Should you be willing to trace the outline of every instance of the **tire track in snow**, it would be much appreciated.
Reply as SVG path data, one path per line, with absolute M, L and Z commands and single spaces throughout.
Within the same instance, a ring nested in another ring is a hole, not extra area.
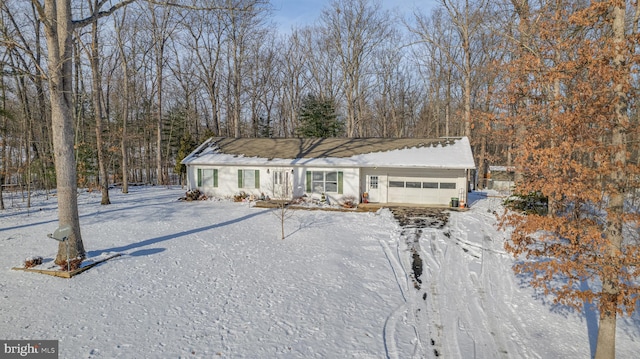
M 410 332 L 414 335 L 414 339 L 409 341 L 413 347 L 413 358 L 423 358 L 421 338 L 419 325 L 416 321 L 415 313 L 419 312 L 415 304 L 413 291 L 411 290 L 413 281 L 411 274 L 407 271 L 402 259 L 406 250 L 402 245 L 402 236 L 395 240 L 395 252 L 382 238 L 378 241 L 386 257 L 403 299 L 404 303 L 395 308 L 389 315 L 385 321 L 383 332 L 384 344 L 387 359 L 402 359 L 399 357 L 398 344 L 399 337 L 398 329 L 400 325 L 405 326 L 401 328 L 403 333 Z
M 398 316 L 404 311 L 405 304 L 401 304 L 386 319 L 383 331 L 384 345 L 386 353 L 386 357 L 390 359 L 394 359 L 398 358 L 398 352 L 395 339 L 397 320 Z M 392 252 L 387 243 L 383 239 L 379 239 L 378 241 L 388 262 L 404 302 L 406 303 L 406 286 L 402 284 L 407 282 L 407 274 L 399 264 L 397 258 L 394 257 Z M 404 277 L 402 281 L 400 275 Z
M 507 255 L 501 248 L 501 242 L 495 242 L 486 233 L 484 228 L 486 224 L 476 217 L 460 213 L 452 216 L 450 224 L 453 235 L 460 243 L 468 245 L 479 258 L 470 258 L 468 264 L 469 272 L 467 277 L 460 278 L 470 290 L 471 294 L 467 306 L 476 313 L 466 313 L 474 327 L 462 331 L 472 336 L 475 344 L 473 353 L 464 357 L 482 358 L 491 357 L 499 358 L 530 357 L 534 356 L 523 346 L 520 337 L 524 330 L 520 323 L 513 322 L 513 318 L 519 317 L 509 306 L 500 304 L 499 296 L 508 294 L 512 290 L 503 286 L 503 281 L 493 281 L 487 273 L 501 273 L 501 262 L 506 259 Z M 505 333 L 510 333 L 509 338 L 505 338 Z
M 485 248 L 483 243 L 476 244 L 467 236 L 468 230 L 458 220 L 450 218 L 449 224 L 442 228 L 424 228 L 420 241 L 420 255 L 424 263 L 425 272 L 422 277 L 424 289 L 429 292 L 425 302 L 424 326 L 427 327 L 425 336 L 430 336 L 431 342 L 428 353 L 429 357 L 477 358 L 500 357 L 500 345 L 494 342 L 504 342 L 501 338 L 494 338 L 498 330 L 493 318 L 487 315 L 485 309 L 487 305 L 479 278 L 482 276 L 485 251 L 498 256 L 502 254 L 490 248 Z M 466 217 L 459 220 L 464 222 Z
M 520 320 L 517 309 L 502 303 L 509 303 L 515 287 L 514 282 L 492 279 L 492 274 L 510 271 L 510 256 L 502 249 L 503 237 L 493 226 L 496 218 L 484 208 L 478 208 L 473 212 L 453 212 L 446 227 L 423 228 L 417 246 L 423 265 L 421 291 L 412 290 L 408 284 L 405 294 L 407 305 L 411 303 L 416 307 L 412 318 L 417 337 L 426 345 L 416 349 L 413 358 L 539 358 L 533 348 L 526 348 L 523 338 L 528 336 L 527 329 Z M 409 248 L 405 253 L 397 252 L 398 264 L 410 262 Z M 410 265 L 404 265 L 403 271 L 410 274 Z M 404 228 L 405 235 L 410 236 L 415 234 Z M 401 233 L 399 243 L 405 243 L 405 239 Z M 411 247 L 411 242 L 407 240 L 407 247 Z M 407 273 L 406 278 L 412 277 Z
M 521 336 L 527 332 L 523 324 L 525 322 L 511 305 L 493 305 L 488 307 L 484 310 L 488 313 L 488 318 L 493 321 L 491 327 L 496 328 L 500 327 L 496 334 L 502 346 L 501 351 L 502 357 L 508 358 L 518 357 L 527 358 L 540 357 L 523 343 L 525 343 Z M 501 256 L 495 255 L 500 251 L 485 251 L 486 255 L 492 260 L 483 261 L 483 269 L 480 279 L 484 288 L 485 302 L 490 303 L 510 303 L 511 299 L 505 299 L 506 296 L 512 297 L 514 285 L 512 281 L 508 281 L 509 285 L 505 286 L 505 281 L 493 281 L 487 273 L 498 273 L 501 271 L 500 262 L 506 259 L 507 255 Z M 485 234 L 483 240 L 484 246 L 496 245 L 489 235 Z M 517 320 L 504 320 L 499 323 L 496 322 L 497 318 L 517 318 Z M 510 333 L 508 338 L 505 337 L 504 333 Z M 517 357 L 514 353 L 518 353 Z
M 438 288 L 438 281 L 434 279 L 441 270 L 442 259 L 446 254 L 446 246 L 444 252 L 437 246 L 437 235 L 442 231 L 434 229 L 424 229 L 422 240 L 428 242 L 429 251 L 421 250 L 421 259 L 428 264 L 423 268 L 426 268 L 426 274 L 424 271 L 422 278 L 423 282 L 423 286 L 428 287 L 428 291 L 426 299 L 424 316 L 426 317 L 425 323 L 428 323 L 426 330 L 429 337 L 432 348 L 432 352 L 430 353 L 433 357 L 437 357 L 443 354 L 443 341 L 444 343 L 443 330 L 444 326 L 439 304 L 440 292 Z
M 436 209 L 400 209 L 393 213 L 398 221 L 405 224 L 400 231 L 399 250 L 397 254 L 400 263 L 407 263 L 402 267 L 408 279 L 406 297 L 407 301 L 406 320 L 412 324 L 416 341 L 413 351 L 412 358 L 430 358 L 447 357 L 442 349 L 444 328 L 442 315 L 440 310 L 443 306 L 439 301 L 439 281 L 435 280 L 436 276 L 444 269 L 443 260 L 448 254 L 448 246 L 437 245 L 440 237 L 444 238 L 442 228 L 447 222 L 448 214 Z M 421 262 L 419 269 L 413 262 L 417 260 Z M 419 277 L 420 281 L 413 282 L 414 275 Z M 419 257 L 415 258 L 414 253 Z
M 485 261 L 483 240 L 480 244 L 474 243 L 472 249 L 461 247 L 464 252 L 457 251 L 456 256 L 464 263 L 466 258 L 467 269 L 466 276 L 464 271 L 457 272 L 457 278 L 450 278 L 447 282 L 457 282 L 457 293 L 469 293 L 465 298 L 456 298 L 456 306 L 459 310 L 458 323 L 458 348 L 465 357 L 473 358 L 504 357 L 504 340 L 495 334 L 502 332 L 491 316 L 487 314 L 487 308 L 493 304 L 486 301 L 484 294 L 485 289 L 478 278 L 482 275 Z M 472 232 L 466 225 L 474 221 L 472 217 L 457 213 L 450 218 L 451 236 L 461 243 L 472 243 L 469 233 L 475 235 L 481 234 L 481 223 L 472 223 L 475 228 Z M 480 233 L 476 230 L 480 228 Z

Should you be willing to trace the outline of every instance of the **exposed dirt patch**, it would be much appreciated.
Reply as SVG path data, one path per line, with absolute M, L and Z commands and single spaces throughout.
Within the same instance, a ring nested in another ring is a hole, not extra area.
M 395 218 L 403 228 L 435 228 L 439 229 L 444 227 L 448 222 L 450 213 L 447 209 L 441 208 L 424 208 L 402 207 L 391 208 L 391 209 Z
M 395 218 L 403 228 L 401 235 L 406 239 L 407 244 L 411 251 L 412 271 L 411 277 L 412 277 L 414 286 L 417 290 L 421 290 L 422 281 L 421 276 L 423 273 L 423 261 L 420 255 L 420 238 L 423 228 L 430 228 L 441 229 L 448 223 L 449 217 L 449 212 L 443 208 L 425 208 L 403 207 L 393 207 L 391 210 Z
M 423 263 L 421 258 L 419 254 L 416 250 L 413 250 L 412 257 L 412 267 L 415 279 L 417 283 L 422 285 L 422 281 L 419 277 L 422 275 L 423 269 Z M 419 289 L 420 287 L 418 284 L 415 288 Z

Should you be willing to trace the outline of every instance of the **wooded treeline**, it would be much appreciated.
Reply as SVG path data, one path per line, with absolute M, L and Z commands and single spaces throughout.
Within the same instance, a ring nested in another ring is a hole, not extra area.
M 88 26 L 74 27 L 72 64 L 73 78 L 72 95 L 78 182 L 81 187 L 97 186 L 101 172 L 112 183 L 135 182 L 160 184 L 177 183 L 180 177 L 174 171 L 179 156 L 210 135 L 238 137 L 297 137 L 303 102 L 310 96 L 335 108 L 342 137 L 432 137 L 469 135 L 483 157 L 503 165 L 508 148 L 474 119 L 473 111 L 491 109 L 490 91 L 499 78 L 492 63 L 504 59 L 514 45 L 510 38 L 517 28 L 511 19 L 514 9 L 509 2 L 444 0 L 430 13 L 407 13 L 403 19 L 371 0 L 340 0 L 328 4 L 313 24 L 279 32 L 271 3 L 261 0 L 227 0 L 215 2 L 192 2 L 182 8 L 137 0 Z M 55 188 L 55 179 L 44 27 L 33 1 L 6 0 L 0 3 L 0 32 L 1 107 L 7 115 L 0 118 L 2 183 Z M 106 6 L 104 1 L 73 0 L 71 9 L 73 18 L 81 19 Z M 217 7 L 202 10 L 210 3 Z
M 81 187 L 98 186 L 99 178 L 106 177 L 109 183 L 131 182 L 161 184 L 178 183 L 181 177 L 174 171 L 181 156 L 210 135 L 238 137 L 290 137 L 300 135 L 302 103 L 310 97 L 335 107 L 340 137 L 433 137 L 466 135 L 471 139 L 480 174 L 487 164 L 510 165 L 514 156 L 512 138 L 517 135 L 513 125 L 501 120 L 505 111 L 505 91 L 510 81 L 507 70 L 521 50 L 545 40 L 535 36 L 530 27 L 551 6 L 575 8 L 587 5 L 583 1 L 473 0 L 440 0 L 431 11 L 398 14 L 384 10 L 375 0 L 337 0 L 327 4 L 315 23 L 282 32 L 274 22 L 274 6 L 265 0 L 174 1 L 185 6 L 163 6 L 161 2 L 135 1 L 90 25 L 73 27 L 72 92 L 78 182 Z M 55 182 L 44 28 L 33 1 L 7 0 L 0 3 L 0 31 L 1 107 L 6 115 L 0 117 L 2 183 L 54 188 Z M 110 4 L 96 0 L 72 0 L 72 18 L 82 19 Z M 630 3 L 630 26 L 638 27 L 635 6 Z

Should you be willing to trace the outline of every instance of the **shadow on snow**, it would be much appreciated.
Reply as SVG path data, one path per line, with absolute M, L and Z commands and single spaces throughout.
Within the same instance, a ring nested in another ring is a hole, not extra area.
M 90 251 L 87 254 L 88 257 L 94 257 L 106 252 L 125 252 L 156 244 L 181 237 L 188 236 L 197 233 L 234 224 L 257 216 L 269 212 L 268 210 L 258 212 L 249 214 L 242 217 L 202 227 L 183 231 L 176 233 L 148 239 L 138 242 L 123 246 L 109 248 L 100 250 Z M 155 249 L 139 250 L 128 255 L 143 256 L 158 253 L 164 250 L 156 248 Z

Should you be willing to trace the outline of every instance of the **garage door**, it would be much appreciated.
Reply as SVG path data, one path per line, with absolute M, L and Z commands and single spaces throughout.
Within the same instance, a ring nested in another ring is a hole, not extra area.
M 451 178 L 447 179 L 423 178 L 419 177 L 389 177 L 388 192 L 388 202 L 395 203 L 435 204 L 449 205 L 451 197 L 458 197 L 458 187 L 455 179 Z

